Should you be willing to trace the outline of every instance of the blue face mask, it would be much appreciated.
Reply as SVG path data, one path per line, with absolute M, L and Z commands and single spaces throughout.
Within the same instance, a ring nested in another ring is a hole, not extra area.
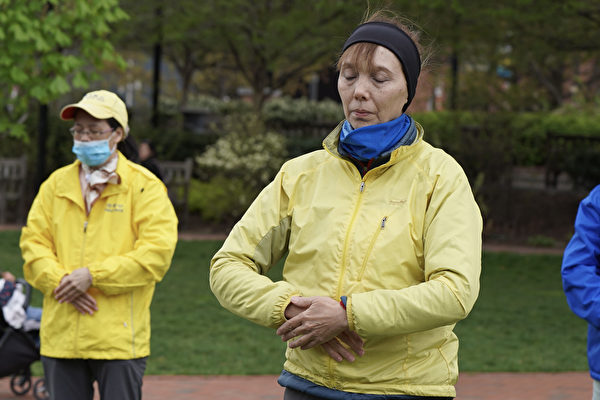
M 74 140 L 72 151 L 81 162 L 91 167 L 98 166 L 106 162 L 113 152 L 110 148 L 109 144 L 110 136 L 108 139 L 85 142 Z

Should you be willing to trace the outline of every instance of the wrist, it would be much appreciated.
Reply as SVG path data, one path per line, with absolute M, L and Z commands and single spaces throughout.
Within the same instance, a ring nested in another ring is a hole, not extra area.
M 87 272 L 88 282 L 88 283 L 91 288 L 93 281 L 93 279 L 91 273 L 88 268 L 85 268 L 86 272 Z
M 292 318 L 291 311 L 290 312 L 290 307 L 291 303 L 287 305 L 284 311 L 284 316 L 286 320 L 288 320 Z

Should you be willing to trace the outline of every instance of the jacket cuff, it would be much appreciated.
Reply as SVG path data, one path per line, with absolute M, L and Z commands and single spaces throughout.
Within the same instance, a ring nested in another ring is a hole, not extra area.
M 355 331 L 355 327 L 353 314 L 352 307 L 352 296 L 347 296 L 346 301 L 346 314 L 347 318 L 348 326 L 351 331 Z
M 99 273 L 99 271 L 98 264 L 94 263 L 86 266 L 87 267 L 91 277 L 91 283 L 90 287 L 94 287 L 94 286 L 97 282 L 97 277 Z
M 298 291 L 293 291 L 295 292 L 291 293 L 283 303 L 280 312 L 280 321 L 281 322 L 276 325 L 279 326 L 284 323 L 288 320 L 285 315 L 285 311 L 290 303 L 291 302 L 291 298 L 295 296 L 302 296 L 300 292 Z

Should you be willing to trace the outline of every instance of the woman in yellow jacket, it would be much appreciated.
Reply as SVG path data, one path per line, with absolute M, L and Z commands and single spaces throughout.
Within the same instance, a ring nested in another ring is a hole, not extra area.
M 163 183 L 147 170 L 129 161 L 115 148 L 128 132 L 126 105 L 113 93 L 101 90 L 86 94 L 80 102 L 62 108 L 61 118 L 75 121 L 71 131 L 74 140 L 73 149 L 78 159 L 72 164 L 57 170 L 43 183 L 33 203 L 20 239 L 25 279 L 44 294 L 41 330 L 41 352 L 47 386 L 52 399 L 93 399 L 93 380 L 98 382 L 101 399 L 140 399 L 142 379 L 149 350 L 150 332 L 150 305 L 155 287 L 169 268 L 177 240 L 177 219 Z
M 453 332 L 454 324 L 468 315 L 477 297 L 479 288 L 482 219 L 463 171 L 453 158 L 425 142 L 423 128 L 404 112 L 414 96 L 421 60 L 413 35 L 395 19 L 377 13 L 357 28 L 346 41 L 338 65 L 340 72 L 338 87 L 346 119 L 323 141 L 324 149 L 294 159 L 284 164 L 274 181 L 261 192 L 211 261 L 210 286 L 222 305 L 235 313 L 261 325 L 273 327 L 288 345 L 284 367 L 278 383 L 286 387 L 284 400 L 352 399 L 356 400 L 453 398 L 458 374 L 457 358 L 458 340 Z M 264 275 L 287 252 L 282 281 L 274 282 Z

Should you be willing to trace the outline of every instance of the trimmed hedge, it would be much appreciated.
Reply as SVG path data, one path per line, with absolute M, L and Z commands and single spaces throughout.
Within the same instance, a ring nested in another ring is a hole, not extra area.
M 548 140 L 550 135 L 557 134 L 568 136 L 585 136 L 600 138 L 600 115 L 582 114 L 532 113 L 506 113 L 456 112 L 429 112 L 427 113 L 416 113 L 412 116 L 424 126 L 427 140 L 436 146 L 444 148 L 455 148 L 465 134 L 476 132 L 483 133 L 486 138 L 491 138 L 508 143 L 510 148 L 510 158 L 513 164 L 522 166 L 545 165 L 548 160 Z

